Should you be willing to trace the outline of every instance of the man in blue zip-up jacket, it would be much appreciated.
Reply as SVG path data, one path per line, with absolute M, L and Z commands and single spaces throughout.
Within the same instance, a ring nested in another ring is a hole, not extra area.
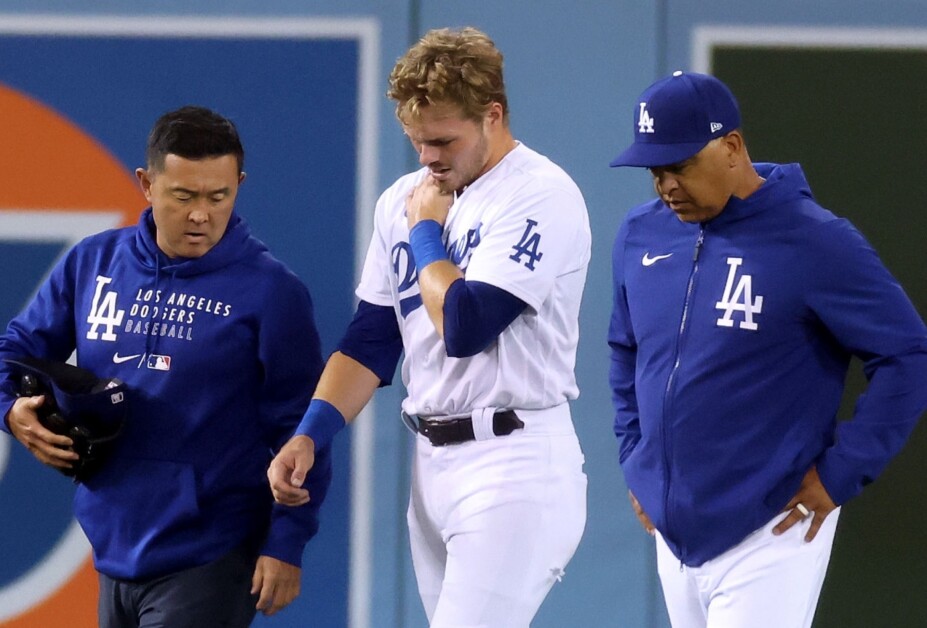
M 671 621 L 676 627 L 747 628 L 810 626 L 831 551 L 840 506 L 872 482 L 902 447 L 927 404 L 927 329 L 907 296 L 856 228 L 816 204 L 799 165 L 752 164 L 741 133 L 739 108 L 727 86 L 711 76 L 678 72 L 645 89 L 634 109 L 635 141 L 611 165 L 650 168 L 658 198 L 630 211 L 620 229 L 613 249 L 614 305 L 609 334 L 612 357 L 610 375 L 622 467 L 636 514 L 657 540 L 658 568 Z M 869 384 L 850 421 L 836 422 L 850 356 L 861 358 Z
M 305 545 L 318 529 L 318 511 L 331 480 L 330 452 L 323 448 L 306 483 L 312 502 L 296 509 L 275 505 L 264 475 L 273 454 L 293 432 L 309 402 L 323 366 L 311 299 L 306 287 L 251 234 L 247 225 L 233 210 L 243 172 L 244 153 L 235 126 L 222 116 L 200 107 L 185 107 L 160 117 L 149 135 L 146 168 L 135 171 L 150 206 L 135 226 L 103 232 L 85 239 L 65 254 L 27 307 L 10 324 L 0 341 L 0 359 L 23 355 L 64 361 L 75 349 L 78 364 L 102 378 L 118 377 L 128 387 L 128 416 L 110 457 L 76 487 L 74 513 L 90 542 L 100 582 L 99 616 L 102 628 L 249 626 L 257 608 L 270 615 L 294 599 L 300 588 L 300 565 Z M 77 456 L 68 437 L 54 434 L 39 423 L 36 412 L 46 400 L 40 396 L 15 398 L 15 380 L 8 365 L 0 360 L 0 426 L 21 441 L 41 462 L 57 468 L 72 467 Z

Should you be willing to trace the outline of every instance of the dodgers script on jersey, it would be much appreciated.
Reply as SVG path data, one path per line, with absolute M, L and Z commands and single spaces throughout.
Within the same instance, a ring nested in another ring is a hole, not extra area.
M 580 302 L 590 256 L 591 237 L 585 203 L 577 186 L 561 168 L 521 143 L 455 198 L 442 235 L 451 261 L 464 271 L 466 280 L 489 283 L 522 299 L 529 306 L 485 351 L 468 358 L 450 358 L 421 301 L 404 205 L 408 194 L 428 173 L 427 167 L 403 177 L 381 195 L 376 208 L 375 228 L 356 295 L 364 301 L 395 308 L 404 343 L 403 381 L 409 391 L 402 408 L 411 415 L 465 415 L 478 408 L 507 408 L 540 409 L 558 405 L 578 395 L 574 372 Z

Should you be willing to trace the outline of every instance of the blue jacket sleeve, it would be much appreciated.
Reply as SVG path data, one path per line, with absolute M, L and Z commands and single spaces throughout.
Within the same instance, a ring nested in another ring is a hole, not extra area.
M 610 357 L 609 383 L 611 388 L 613 405 L 615 410 L 614 431 L 619 441 L 619 461 L 623 462 L 630 456 L 641 437 L 640 422 L 635 387 L 635 378 L 637 345 L 631 322 L 623 280 L 624 266 L 623 261 L 625 240 L 627 236 L 627 224 L 623 224 L 614 243 L 612 255 L 613 277 L 613 306 L 608 335 L 608 342 L 611 350 Z
M 290 285 L 275 291 L 275 302 L 265 310 L 258 334 L 258 356 L 264 372 L 261 396 L 260 416 L 268 445 L 275 453 L 289 439 L 306 410 L 322 371 L 323 363 L 311 299 L 305 287 L 292 275 Z M 316 455 L 315 463 L 304 484 L 310 493 L 310 502 L 300 507 L 273 506 L 269 530 L 261 553 L 300 567 L 305 544 L 317 533 L 319 510 L 326 496 L 332 477 L 330 448 L 322 448 Z
M 394 309 L 389 306 L 378 306 L 361 300 L 346 333 L 337 346 L 336 350 L 355 360 L 370 370 L 380 378 L 380 386 L 390 385 L 402 351 L 402 338 Z
M 74 256 L 70 251 L 53 269 L 48 278 L 42 283 L 33 299 L 8 325 L 5 333 L 0 339 L 0 418 L 0 428 L 9 433 L 6 418 L 15 400 L 15 383 L 3 358 L 26 355 L 39 356 L 49 359 L 62 361 L 67 360 L 76 347 L 74 316 L 74 287 L 75 267 Z
M 487 283 L 458 279 L 451 284 L 446 294 L 443 307 L 444 323 L 444 339 L 448 356 L 458 358 L 474 356 L 489 347 L 504 330 L 523 312 L 527 305 L 524 301 L 502 289 Z
M 814 272 L 809 274 L 812 309 L 839 343 L 863 362 L 868 387 L 858 400 L 851 420 L 838 422 L 835 444 L 824 452 L 816 464 L 824 486 L 836 503 L 842 504 L 856 495 L 879 475 L 891 459 L 900 451 L 927 406 L 927 329 L 910 300 L 860 233 L 844 219 L 825 223 L 815 239 L 819 256 L 814 262 Z

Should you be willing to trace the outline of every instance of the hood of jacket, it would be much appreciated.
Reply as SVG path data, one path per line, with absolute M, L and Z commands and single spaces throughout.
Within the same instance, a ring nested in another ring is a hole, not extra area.
M 214 271 L 267 250 L 263 243 L 251 236 L 250 229 L 246 221 L 236 213 L 232 214 L 225 232 L 219 242 L 199 258 L 169 258 L 158 246 L 156 240 L 156 227 L 150 206 L 141 214 L 135 236 L 133 252 L 136 259 L 141 266 L 153 270 L 157 273 L 166 272 L 175 277 L 188 277 Z

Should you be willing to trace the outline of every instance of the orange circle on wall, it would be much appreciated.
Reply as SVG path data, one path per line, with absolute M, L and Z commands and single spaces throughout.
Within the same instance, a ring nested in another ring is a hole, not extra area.
M 0 85 L 0 212 L 10 214 L 25 210 L 31 212 L 49 212 L 47 220 L 53 220 L 63 212 L 116 211 L 121 217 L 120 226 L 135 224 L 146 203 L 133 175 L 98 142 L 65 117 L 39 102 L 7 86 Z M 31 607 L 0 624 L 4 627 L 27 628 L 66 626 L 70 628 L 96 627 L 98 588 L 97 577 L 89 554 L 64 584 Z M 2 507 L 5 512 L 16 512 L 16 507 Z
M 146 204 L 133 175 L 98 142 L 57 112 L 22 93 L 0 84 L 0 203 L 0 212 L 21 209 L 67 211 L 107 210 L 122 212 L 124 225 L 134 224 Z

